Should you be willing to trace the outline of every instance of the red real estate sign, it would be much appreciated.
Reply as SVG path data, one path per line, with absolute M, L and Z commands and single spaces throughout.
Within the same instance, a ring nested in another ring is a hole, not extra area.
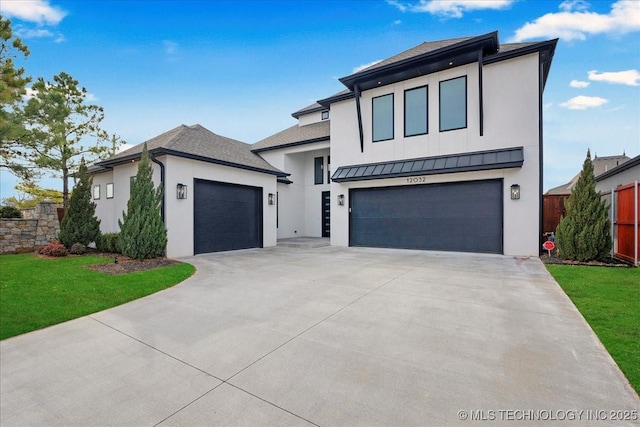
M 551 241 L 545 241 L 542 246 L 545 250 L 550 251 L 554 249 L 555 249 L 555 243 Z

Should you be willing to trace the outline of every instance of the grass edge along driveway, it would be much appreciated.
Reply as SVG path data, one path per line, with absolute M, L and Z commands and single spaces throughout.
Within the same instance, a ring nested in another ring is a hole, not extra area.
M 583 266 L 548 265 L 547 268 L 589 324 L 637 393 L 640 394 L 640 268 L 618 268 Z
M 195 271 L 195 267 L 190 264 L 183 263 L 155 269 L 119 275 L 109 275 L 83 268 L 87 265 L 110 262 L 110 258 L 92 256 L 66 257 L 54 259 L 39 258 L 33 254 L 0 255 L 0 340 L 87 315 L 143 297 L 175 285 L 190 277 Z

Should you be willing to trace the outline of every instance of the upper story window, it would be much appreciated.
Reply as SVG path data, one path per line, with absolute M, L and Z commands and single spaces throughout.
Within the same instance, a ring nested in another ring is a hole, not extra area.
M 404 127 L 405 137 L 419 135 L 428 133 L 428 112 L 427 108 L 428 92 L 428 87 L 426 86 L 416 88 L 407 90 L 404 93 L 404 109 L 405 119 Z
M 93 188 L 93 199 L 96 200 L 100 199 L 100 185 L 94 185 Z
M 330 119 L 329 118 L 329 111 L 322 111 L 321 114 L 321 119 L 324 120 Z
M 466 75 L 462 77 L 456 78 L 440 82 L 440 89 L 439 93 L 440 99 L 440 131 L 444 131 L 467 128 L 467 82 Z
M 372 106 L 373 138 L 373 142 L 388 140 L 393 139 L 394 135 L 394 130 L 393 109 L 394 99 L 393 94 L 388 94 L 382 96 L 376 97 L 372 99 Z
M 106 186 L 106 198 L 109 199 L 113 198 L 114 196 L 114 184 L 112 183 L 107 183 Z
M 323 184 L 324 174 L 324 158 L 322 157 L 317 157 L 315 158 L 314 159 L 314 184 Z

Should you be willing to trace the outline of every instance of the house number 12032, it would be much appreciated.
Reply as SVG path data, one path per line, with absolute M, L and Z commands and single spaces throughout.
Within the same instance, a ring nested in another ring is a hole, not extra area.
M 407 183 L 411 184 L 422 183 L 426 183 L 426 178 L 424 177 L 409 177 L 411 178 L 407 178 Z

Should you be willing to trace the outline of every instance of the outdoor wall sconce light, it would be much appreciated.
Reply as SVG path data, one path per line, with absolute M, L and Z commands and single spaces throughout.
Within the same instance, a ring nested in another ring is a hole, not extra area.
M 268 193 L 268 204 L 270 205 L 274 205 L 275 203 L 275 195 L 272 193 Z
M 520 186 L 517 184 L 515 184 L 511 186 L 511 198 L 512 200 L 516 200 L 520 199 Z
M 187 185 L 178 183 L 180 184 L 177 184 L 177 199 L 187 199 Z
M 345 198 L 344 194 L 341 194 L 337 196 L 337 202 L 339 206 L 344 206 L 345 202 Z

